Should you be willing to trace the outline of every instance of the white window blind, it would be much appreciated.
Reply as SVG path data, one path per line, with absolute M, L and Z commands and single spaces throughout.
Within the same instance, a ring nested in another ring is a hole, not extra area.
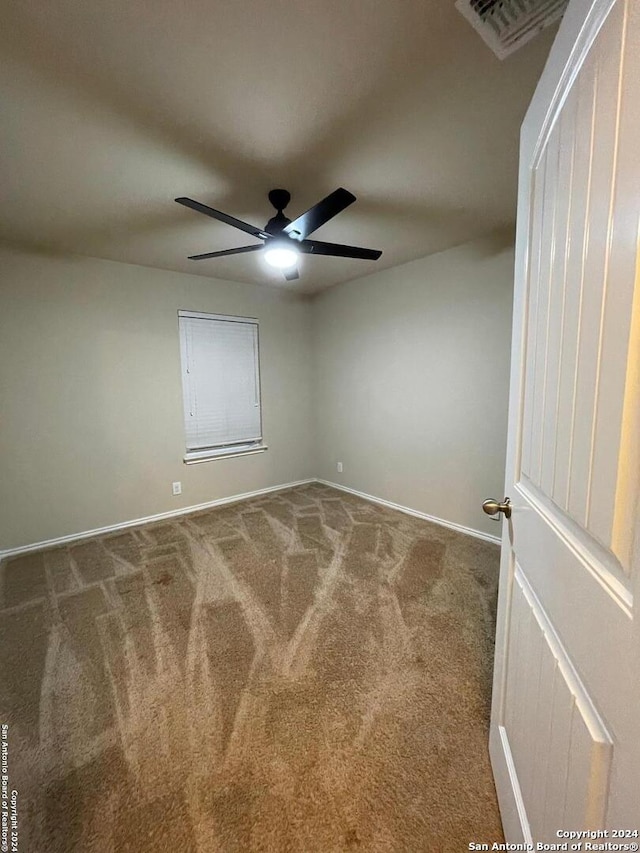
M 258 336 L 258 323 L 255 319 L 216 315 L 209 315 L 180 311 L 179 316 L 183 379 L 184 414 L 187 454 L 185 459 L 221 455 L 226 452 L 249 451 L 262 443 Z

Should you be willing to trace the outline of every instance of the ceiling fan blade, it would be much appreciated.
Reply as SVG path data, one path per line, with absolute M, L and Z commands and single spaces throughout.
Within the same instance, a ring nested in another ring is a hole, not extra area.
M 356 200 L 355 196 L 344 188 L 339 188 L 290 223 L 284 228 L 284 232 L 297 240 L 303 240 L 311 233 L 339 213 Z
M 180 197 L 175 199 L 176 202 L 193 210 L 204 214 L 232 226 L 261 239 L 265 239 L 270 236 L 264 231 L 252 225 L 245 222 L 187 197 Z
M 190 260 L 199 260 L 251 252 L 264 248 L 263 243 L 254 245 L 207 253 L 187 257 Z
M 299 273 L 297 268 L 293 267 L 294 268 L 284 269 L 283 272 L 284 276 L 287 281 L 293 281 L 299 279 Z
M 313 240 L 303 240 L 300 244 L 300 250 L 304 253 L 333 256 L 338 257 L 377 260 L 381 255 L 383 251 Z

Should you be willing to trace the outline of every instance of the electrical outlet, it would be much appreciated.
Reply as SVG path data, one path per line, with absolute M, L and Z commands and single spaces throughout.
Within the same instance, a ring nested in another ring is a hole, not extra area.
M 175 496 L 180 495 L 182 492 L 182 488 L 181 483 L 182 482 L 178 481 L 172 483 L 172 494 Z
M 337 462 L 337 471 L 338 473 L 342 473 L 343 471 L 343 463 L 341 462 Z

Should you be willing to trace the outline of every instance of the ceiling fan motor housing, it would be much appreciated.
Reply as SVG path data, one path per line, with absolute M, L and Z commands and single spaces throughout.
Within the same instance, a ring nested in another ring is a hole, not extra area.
M 275 216 L 270 219 L 266 225 L 264 230 L 268 233 L 274 236 L 278 235 L 291 221 L 280 210 Z
M 273 189 L 267 194 L 270 202 L 276 210 L 277 214 L 269 220 L 265 227 L 265 231 L 273 236 L 277 235 L 292 221 L 284 215 L 283 211 L 289 203 L 291 197 L 289 191 L 281 189 Z

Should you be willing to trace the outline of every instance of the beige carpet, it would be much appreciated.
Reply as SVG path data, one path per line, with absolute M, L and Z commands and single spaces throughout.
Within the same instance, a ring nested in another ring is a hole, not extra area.
M 470 841 L 498 841 L 502 837 L 487 752 L 489 694 L 498 561 L 497 547 L 315 484 L 241 503 L 9 560 L 1 566 L 1 722 L 9 724 L 9 786 L 18 790 L 20 848 L 23 853 L 199 851 L 293 853 L 464 851 Z

